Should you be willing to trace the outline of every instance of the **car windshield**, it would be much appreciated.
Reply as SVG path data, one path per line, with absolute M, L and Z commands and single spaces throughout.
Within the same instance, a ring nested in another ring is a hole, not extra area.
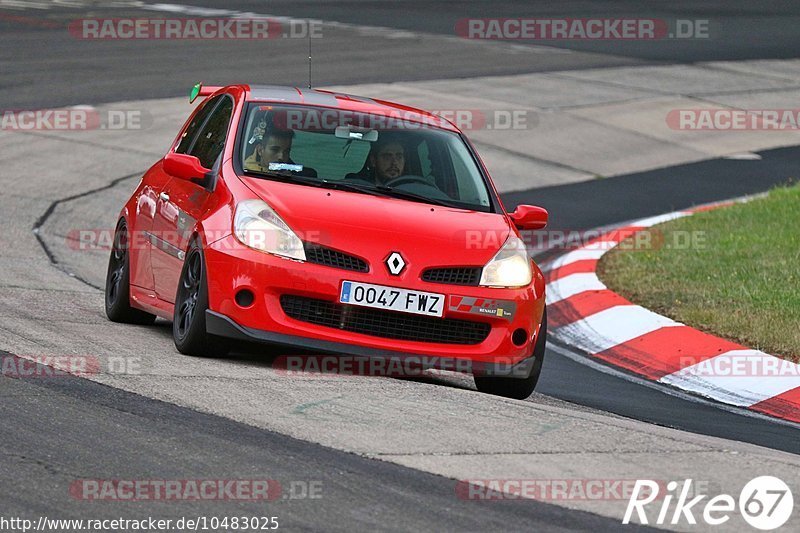
M 489 189 L 468 147 L 458 134 L 429 125 L 400 118 L 305 106 L 280 106 L 251 103 L 248 108 L 241 143 L 241 167 L 247 175 L 328 187 L 487 212 L 492 211 Z

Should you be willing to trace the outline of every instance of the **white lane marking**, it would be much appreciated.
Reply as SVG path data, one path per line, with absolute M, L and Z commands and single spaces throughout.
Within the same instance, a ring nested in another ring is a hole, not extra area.
M 708 375 L 708 370 L 703 368 L 702 362 L 655 381 L 637 377 L 592 359 L 587 356 L 550 344 L 548 348 L 575 361 L 607 374 L 693 402 L 711 405 L 722 410 L 797 428 L 799 424 L 745 409 L 750 406 L 777 396 L 800 386 L 800 366 L 756 350 L 741 350 L 729 352 L 713 358 L 717 366 L 723 363 L 729 366 L 733 357 L 754 356 L 761 368 L 778 365 L 782 370 L 779 376 L 758 375 L 739 377 Z M 553 329 L 551 337 L 590 354 L 595 354 L 659 328 L 682 325 L 638 306 L 624 305 L 605 310 L 588 316 L 578 321 Z M 608 250 L 602 250 L 599 255 L 582 249 L 562 256 L 544 265 L 544 272 L 584 258 L 599 259 Z M 618 227 L 638 226 L 649 227 L 664 222 L 692 215 L 691 211 L 678 211 L 624 223 Z M 729 200 L 735 202 L 746 202 L 766 195 L 758 194 Z M 551 284 L 557 289 L 559 280 L 547 285 L 548 295 L 556 299 L 558 295 L 551 295 Z M 637 327 L 637 333 L 629 331 L 622 335 L 619 328 L 630 328 Z M 633 315 L 633 324 L 626 323 L 625 314 Z M 613 231 L 615 227 L 607 227 L 607 231 Z M 575 252 L 587 253 L 583 257 Z M 711 206 L 721 202 L 704 205 Z M 675 388 L 669 389 L 661 385 Z M 561 279 L 566 279 L 576 274 Z
M 542 271 L 546 272 L 580 260 L 591 259 L 598 259 L 605 254 L 606 250 L 598 249 L 586 249 L 582 248 L 567 253 L 541 266 Z
M 688 216 L 693 213 L 686 211 L 678 211 L 669 213 L 652 217 L 645 218 L 634 222 L 630 225 L 634 226 L 649 227 L 665 222 Z
M 800 429 L 800 424 L 742 408 L 725 404 L 674 388 L 668 384 L 649 380 L 629 373 L 558 345 L 547 343 L 547 351 L 552 351 L 577 363 L 588 367 L 601 373 L 674 397 L 691 402 L 713 407 L 723 411 L 772 423 Z
M 137 0 L 111 0 L 107 1 L 89 0 L 0 0 L 0 9 L 10 9 L 21 10 L 32 9 L 47 10 L 53 8 L 66 8 L 77 9 L 90 8 L 94 9 L 101 8 L 140 8 L 144 2 Z
M 607 287 L 602 283 L 594 272 L 589 273 L 576 273 L 564 277 L 547 284 L 546 289 L 546 304 L 549 305 L 562 300 L 579 293 L 590 290 L 603 290 Z
M 664 327 L 671 327 L 683 325 L 679 323 L 636 305 L 619 305 L 599 312 L 572 323 L 554 329 L 553 335 L 557 338 L 590 354 L 598 353 Z
M 242 12 L 239 11 L 215 8 L 210 8 L 175 4 L 163 3 L 158 3 L 154 4 L 143 4 L 140 6 L 144 9 L 161 11 L 173 13 L 180 13 L 202 17 L 208 17 L 217 16 L 219 17 L 232 16 Z
M 577 261 L 587 259 L 600 259 L 619 244 L 623 237 L 627 238 L 635 234 L 633 233 L 623 235 L 610 229 L 607 234 L 599 237 L 597 241 L 591 243 L 583 246 L 576 250 L 564 254 L 540 266 L 543 272 L 546 272 Z M 680 211 L 646 218 L 619 227 L 621 228 L 630 227 L 638 227 L 643 229 L 649 227 L 665 222 L 690 215 L 691 213 L 687 211 Z
M 50 8 L 53 6 L 48 2 L 39 2 L 28 0 L 0 0 L 0 9 L 18 10 L 35 9 L 45 10 Z
M 791 390 L 800 386 L 800 365 L 773 356 L 757 350 L 747 349 L 730 351 L 686 367 L 675 373 L 663 377 L 658 381 L 730 404 L 747 407 Z
M 759 154 L 751 152 L 743 152 L 745 153 L 740 153 L 724 156 L 724 159 L 735 160 L 760 160 L 763 158 Z

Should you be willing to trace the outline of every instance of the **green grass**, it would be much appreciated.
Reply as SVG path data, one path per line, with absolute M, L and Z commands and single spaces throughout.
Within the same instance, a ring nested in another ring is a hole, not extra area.
M 655 227 L 652 240 L 664 244 L 649 251 L 614 249 L 603 257 L 598 268 L 599 277 L 612 290 L 645 307 L 696 328 L 796 362 L 800 361 L 800 186 L 774 188 L 766 197 L 668 222 Z

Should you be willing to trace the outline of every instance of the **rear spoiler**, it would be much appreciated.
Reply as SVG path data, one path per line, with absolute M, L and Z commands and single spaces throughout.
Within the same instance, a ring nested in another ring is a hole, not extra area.
M 201 83 L 197 83 L 191 88 L 189 96 L 189 104 L 193 103 L 198 96 L 206 97 L 223 88 L 224 87 L 218 86 L 205 86 Z

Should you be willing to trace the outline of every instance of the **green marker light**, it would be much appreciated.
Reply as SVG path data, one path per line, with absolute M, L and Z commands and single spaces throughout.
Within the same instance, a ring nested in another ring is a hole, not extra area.
M 189 98 L 189 103 L 192 104 L 199 94 L 202 86 L 202 83 L 198 83 L 194 85 L 190 91 Z

